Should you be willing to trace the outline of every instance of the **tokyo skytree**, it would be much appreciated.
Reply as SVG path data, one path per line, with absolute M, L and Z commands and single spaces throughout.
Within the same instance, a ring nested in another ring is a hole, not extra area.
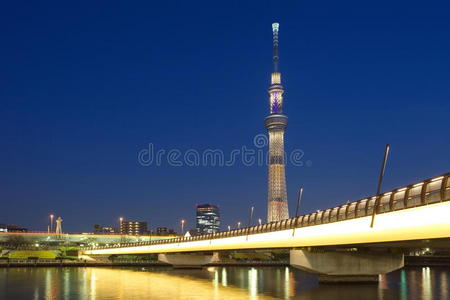
M 278 70 L 278 63 L 279 59 L 278 50 L 278 43 L 279 23 L 272 23 L 273 39 L 273 72 L 271 75 L 271 84 L 268 91 L 269 95 L 269 114 L 265 119 L 265 126 L 268 131 L 269 142 L 268 171 L 268 211 L 267 222 L 277 221 L 289 218 L 287 196 L 285 170 L 284 134 L 287 124 L 287 117 L 283 113 L 283 96 L 284 90 L 281 84 L 281 75 Z

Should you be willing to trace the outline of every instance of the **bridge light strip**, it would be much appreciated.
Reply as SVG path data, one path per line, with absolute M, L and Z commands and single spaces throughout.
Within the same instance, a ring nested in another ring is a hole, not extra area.
M 431 181 L 433 182 L 444 178 L 444 176 L 438 176 L 440 177 L 433 178 Z
M 330 223 L 296 228 L 293 235 L 293 229 L 271 232 L 232 237 L 175 243 L 103 249 L 86 250 L 85 254 L 117 254 L 160 253 L 207 251 L 229 250 L 240 249 L 286 248 L 316 246 L 326 246 L 349 245 L 388 242 L 397 242 L 411 240 L 446 238 L 450 238 L 450 201 L 379 214 L 377 224 L 371 229 L 370 224 L 370 216 Z

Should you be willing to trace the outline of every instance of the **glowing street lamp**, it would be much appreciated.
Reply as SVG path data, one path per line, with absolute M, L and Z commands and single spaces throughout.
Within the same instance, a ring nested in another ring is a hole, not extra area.
M 229 224 L 228 226 L 228 231 L 232 230 L 231 229 L 231 226 Z
M 251 206 L 249 220 L 249 225 L 247 226 L 251 227 L 253 224 L 253 220 L 254 206 Z
M 238 229 L 240 229 L 241 222 L 239 221 L 237 224 Z
M 49 218 L 50 216 L 50 232 L 53 232 L 53 221 L 54 215 L 52 214 L 50 214 Z
M 184 235 L 184 227 L 185 221 L 183 218 L 181 221 L 181 234 Z

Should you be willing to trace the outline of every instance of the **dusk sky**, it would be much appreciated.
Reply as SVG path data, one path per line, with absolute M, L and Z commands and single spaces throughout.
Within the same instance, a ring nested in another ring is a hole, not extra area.
M 297 189 L 302 185 L 305 189 L 301 213 L 327 208 L 374 194 L 385 143 L 392 145 L 383 190 L 389 190 L 450 171 L 449 149 L 450 77 L 450 5 L 448 1 L 335 1 L 248 2 L 244 1 L 141 1 L 80 1 L 5 1 L 0 10 L 0 167 L 0 223 L 16 224 L 35 230 L 46 230 L 50 212 L 63 218 L 63 230 L 70 232 L 93 231 L 93 224 L 118 225 L 118 218 L 147 221 L 150 227 L 165 226 L 178 230 L 179 219 L 186 218 L 186 229 L 194 228 L 195 204 L 210 203 L 220 205 L 223 229 L 240 221 L 247 222 L 249 207 L 255 205 L 255 218 L 267 218 L 267 167 L 259 165 L 245 166 L 240 160 L 231 166 L 170 166 L 163 157 L 161 165 L 140 165 L 137 154 L 151 144 L 156 149 L 203 152 L 207 149 L 220 149 L 228 159 L 233 149 L 257 149 L 252 141 L 256 135 L 266 133 L 263 121 L 268 112 L 268 89 L 272 63 L 272 22 L 280 22 L 280 69 L 285 90 L 284 112 L 290 118 L 285 137 L 287 154 L 301 148 L 303 166 L 287 165 L 287 183 L 290 214 L 294 214 Z

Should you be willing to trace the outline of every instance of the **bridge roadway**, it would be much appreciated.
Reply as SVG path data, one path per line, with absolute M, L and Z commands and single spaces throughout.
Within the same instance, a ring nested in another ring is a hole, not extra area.
M 125 241 L 133 243 L 146 242 L 156 240 L 171 239 L 177 236 L 173 235 L 166 235 L 162 236 L 158 235 L 141 235 L 141 236 L 121 234 L 109 234 L 75 233 L 65 233 L 59 234 L 52 232 L 16 232 L 0 232 L 0 243 L 8 244 L 12 240 L 19 238 L 17 241 L 22 241 L 26 246 L 26 243 L 38 243 L 59 242 L 68 242 L 72 244 L 82 244 L 86 245 L 93 244 L 117 244 Z
M 226 250 L 289 248 L 351 245 L 354 246 L 388 242 L 392 245 L 406 241 L 442 239 L 450 238 L 450 172 L 441 176 L 420 182 L 382 194 L 307 215 L 267 224 L 213 234 L 190 237 L 177 238 L 168 240 L 129 244 L 111 247 L 87 248 L 83 250 L 86 255 L 94 255 L 197 252 Z M 370 226 L 373 209 L 377 202 L 379 203 L 374 226 Z

